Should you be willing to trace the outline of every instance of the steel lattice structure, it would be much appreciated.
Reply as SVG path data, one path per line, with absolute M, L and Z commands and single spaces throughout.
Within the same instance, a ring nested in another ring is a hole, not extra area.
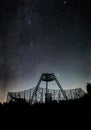
M 31 102 L 32 95 L 35 89 L 36 88 L 32 88 L 27 90 L 16 92 L 8 92 L 7 96 L 7 100 L 8 102 L 12 100 L 15 100 L 15 98 L 21 98 L 26 99 L 27 102 Z M 75 99 L 83 97 L 86 93 L 80 88 L 75 88 L 77 89 L 72 89 L 64 90 L 67 96 L 67 98 L 68 100 L 73 99 Z M 45 102 L 45 97 L 46 89 L 44 88 L 39 88 L 34 99 L 33 98 L 33 102 L 38 102 L 42 103 Z M 48 89 L 49 92 L 52 98 L 52 100 L 57 100 L 57 101 L 61 100 L 65 100 L 64 96 L 63 95 L 60 90 L 56 89 Z
M 80 88 L 73 89 L 63 90 L 63 89 L 60 84 L 55 75 L 53 74 L 47 74 L 43 73 L 40 78 L 38 82 L 36 87 L 26 90 L 17 92 L 8 92 L 7 97 L 7 102 L 8 102 L 12 100 L 13 101 L 18 98 L 20 98 L 24 99 L 28 102 L 32 104 L 38 102 L 42 103 L 50 101 L 55 101 L 55 99 L 58 103 L 61 100 L 67 100 L 80 98 L 84 96 L 85 94 L 85 92 Z M 49 89 L 48 86 L 48 82 L 52 82 L 50 81 L 55 81 L 57 84 L 59 88 L 60 89 Z M 46 83 L 46 88 L 41 88 L 39 87 L 41 82 L 41 81 L 45 81 Z

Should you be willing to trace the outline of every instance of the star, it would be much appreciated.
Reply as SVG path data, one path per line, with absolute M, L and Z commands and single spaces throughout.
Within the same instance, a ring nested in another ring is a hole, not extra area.
M 30 42 L 29 45 L 32 46 L 33 46 L 33 42 Z
M 23 55 L 21 54 L 23 54 L 23 50 L 21 49 L 19 50 L 19 54 Z
M 60 30 L 61 34 L 63 31 L 62 27 Z
M 11 70 L 15 70 L 15 66 L 11 66 Z
M 23 69 L 23 65 L 20 65 L 19 68 L 22 69 Z
M 64 5 L 67 4 L 67 1 L 64 1 L 63 3 Z
M 48 16 L 46 16 L 47 21 L 48 20 Z
M 31 21 L 29 19 L 28 24 L 31 24 Z

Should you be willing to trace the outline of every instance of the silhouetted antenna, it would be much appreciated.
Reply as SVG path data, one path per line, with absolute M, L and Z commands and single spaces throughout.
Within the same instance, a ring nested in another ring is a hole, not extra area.
M 67 100 L 67 97 L 65 92 L 61 86 L 55 75 L 52 73 L 51 74 L 47 73 L 43 73 L 40 78 L 36 87 L 33 93 L 31 100 L 31 105 L 33 102 L 33 100 L 36 95 L 38 89 L 41 82 L 41 81 L 45 81 L 46 83 L 46 89 L 45 98 L 45 102 L 48 102 L 50 98 L 49 97 L 48 86 L 48 82 L 55 81 L 60 89 L 60 90 L 62 93 L 65 99 Z
M 19 98 L 17 99 L 21 98 L 22 100 L 22 98 L 28 102 L 32 104 L 38 102 L 42 103 L 44 102 L 48 102 L 55 101 L 55 100 L 59 102 L 61 100 L 67 100 L 74 99 L 72 100 L 83 97 L 86 93 L 81 88 L 71 89 L 64 90 L 60 84 L 56 77 L 53 73 L 49 74 L 50 73 L 44 73 L 41 75 L 36 87 L 34 88 L 29 89 L 27 90 L 15 92 L 8 92 L 7 97 L 7 102 L 12 101 L 10 100 L 14 101 L 14 99 Z M 55 81 L 59 88 L 59 90 L 57 89 L 49 89 L 48 86 L 49 88 L 48 83 L 53 81 L 54 81 Z M 45 88 L 41 88 L 40 85 L 43 80 L 45 83 L 46 88 L 45 86 Z M 90 84 L 88 88 L 91 88 L 91 86 Z

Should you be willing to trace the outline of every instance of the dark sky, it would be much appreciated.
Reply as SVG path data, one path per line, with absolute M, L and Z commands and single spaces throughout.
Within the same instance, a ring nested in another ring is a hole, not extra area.
M 8 91 L 16 91 L 25 89 L 35 87 L 40 76 L 42 72 L 51 72 L 55 73 L 63 88 L 73 88 L 82 87 L 84 90 L 87 82 L 91 82 L 91 12 L 91 0 L 0 0 L 0 97 L 2 101 L 5 97 L 5 96 Z

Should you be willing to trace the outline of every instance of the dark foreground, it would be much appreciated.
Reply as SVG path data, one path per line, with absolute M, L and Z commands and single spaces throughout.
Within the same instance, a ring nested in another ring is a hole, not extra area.
M 90 130 L 91 128 L 91 96 L 86 96 L 83 98 L 78 100 L 70 101 L 61 101 L 60 103 L 52 102 L 51 102 L 47 104 L 38 104 L 32 105 L 32 106 L 27 103 L 23 101 L 6 103 L 2 105 L 1 103 L 0 106 L 0 130 L 9 129 L 23 129 L 28 130 L 26 129 L 31 129 L 35 128 L 44 130 L 46 129 L 50 129 L 54 128 L 55 129 L 59 129 L 64 130 L 62 129 L 79 130 Z

